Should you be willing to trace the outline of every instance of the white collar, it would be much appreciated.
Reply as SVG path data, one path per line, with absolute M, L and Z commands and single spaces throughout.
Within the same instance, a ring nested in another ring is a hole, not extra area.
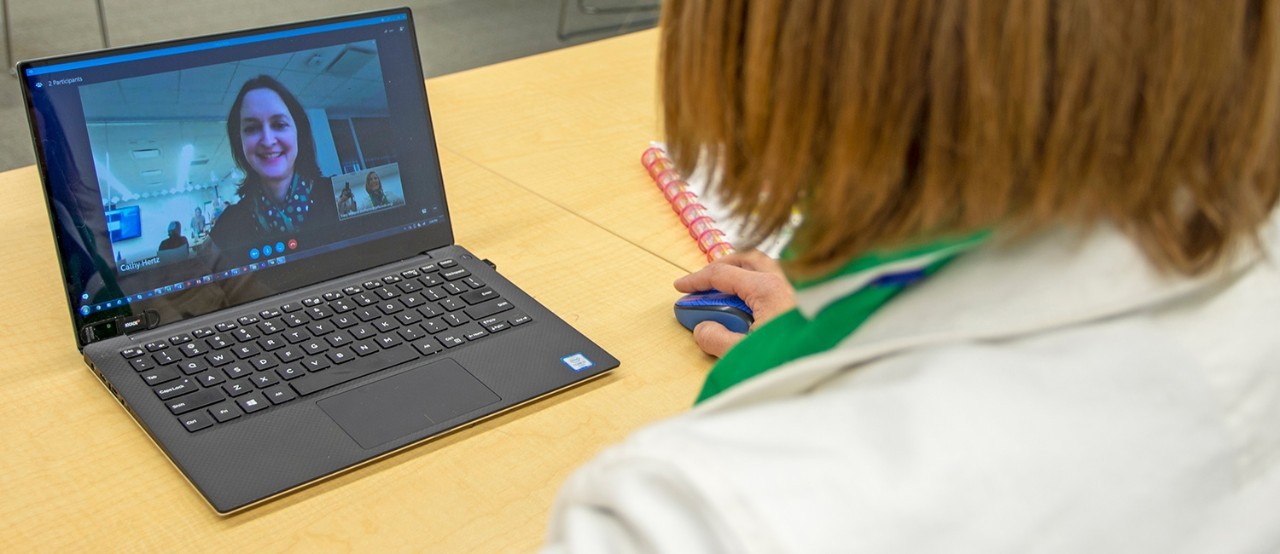
M 800 290 L 796 294 L 796 303 L 798 311 L 807 319 L 813 319 L 818 313 L 831 304 L 886 276 L 921 270 L 947 257 L 972 248 L 983 240 L 976 237 L 962 243 L 953 244 L 947 247 L 872 267 L 852 274 L 840 276 Z
M 1255 250 L 1245 250 L 1227 261 L 1223 268 L 1192 278 L 1158 272 L 1129 238 L 1113 228 L 1104 226 L 1090 233 L 1062 230 L 1048 232 L 1011 245 L 990 244 L 960 257 L 942 272 L 891 302 L 842 344 L 841 348 L 926 335 L 960 335 L 995 338 L 1015 336 L 1108 317 L 1153 306 L 1232 279 L 1261 259 Z
M 694 412 L 714 411 L 726 407 L 801 394 L 836 373 L 870 360 L 908 350 L 951 342 L 1007 339 L 1128 313 L 1177 299 L 1204 289 L 1224 286 L 1264 258 L 1252 248 L 1237 255 L 1221 269 L 1193 278 L 1164 275 L 1153 269 L 1131 240 L 1113 228 L 1105 227 L 1088 234 L 1059 230 L 1008 245 L 995 241 L 963 255 L 938 274 L 896 297 L 836 348 L 791 362 L 788 368 L 767 372 L 737 385 L 695 407 Z M 1263 245 L 1272 257 L 1280 253 L 1280 217 L 1276 217 L 1264 231 Z

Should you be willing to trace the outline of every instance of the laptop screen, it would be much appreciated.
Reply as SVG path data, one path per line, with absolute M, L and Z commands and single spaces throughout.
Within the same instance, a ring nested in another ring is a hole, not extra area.
M 81 344 L 119 334 L 122 330 L 181 320 L 407 257 L 453 242 L 411 18 L 403 9 L 330 20 L 23 63 L 19 65 L 74 321 Z

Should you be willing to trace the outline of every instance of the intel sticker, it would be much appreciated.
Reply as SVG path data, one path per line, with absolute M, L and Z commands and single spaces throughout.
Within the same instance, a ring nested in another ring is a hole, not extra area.
M 561 358 L 562 362 L 576 372 L 592 367 L 594 364 L 586 357 L 581 353 L 577 353 L 572 355 Z

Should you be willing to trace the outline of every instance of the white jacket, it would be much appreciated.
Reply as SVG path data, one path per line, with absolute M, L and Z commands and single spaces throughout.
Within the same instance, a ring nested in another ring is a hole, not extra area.
M 1100 230 L 1084 237 L 1061 231 L 1010 247 L 988 246 L 964 255 L 937 275 L 895 299 L 832 351 L 804 358 L 733 387 L 683 415 L 642 430 L 576 472 L 565 485 L 554 508 L 546 550 L 552 552 L 1280 552 L 1280 251 L 1275 222 L 1267 230 L 1267 255 L 1241 255 L 1224 271 L 1196 279 L 1161 277 L 1128 240 L 1113 230 Z

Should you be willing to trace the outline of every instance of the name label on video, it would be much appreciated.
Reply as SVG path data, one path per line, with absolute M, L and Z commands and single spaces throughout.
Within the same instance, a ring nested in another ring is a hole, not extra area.
M 160 259 L 157 255 L 143 260 L 119 264 L 118 268 L 121 274 L 133 272 L 160 264 Z

